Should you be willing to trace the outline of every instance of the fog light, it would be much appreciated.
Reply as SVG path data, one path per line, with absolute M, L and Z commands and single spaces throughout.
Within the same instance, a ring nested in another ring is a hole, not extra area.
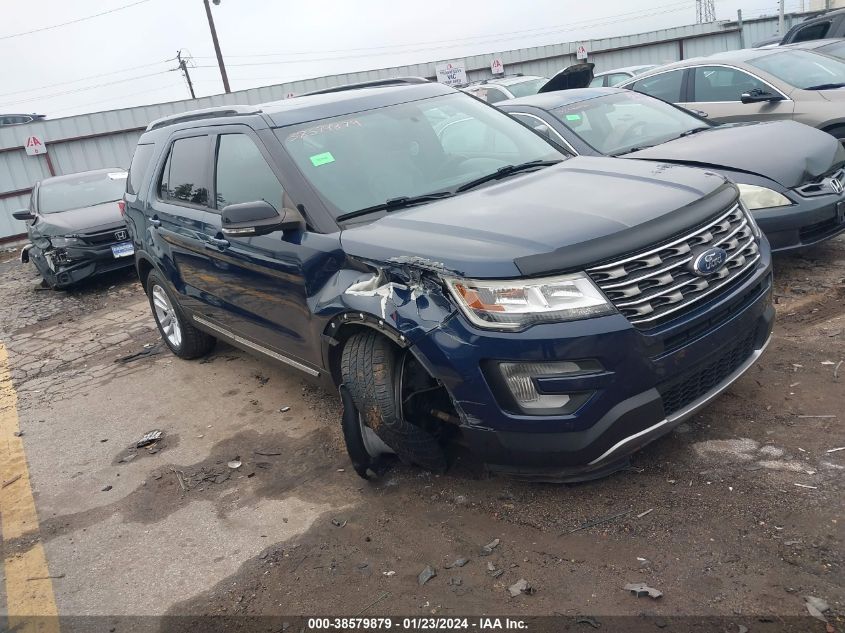
M 500 369 L 505 382 L 518 406 L 527 411 L 540 409 L 547 410 L 561 410 L 571 403 L 575 404 L 573 397 L 577 402 L 578 407 L 584 400 L 584 394 L 542 394 L 537 391 L 533 378 L 537 377 L 573 374 L 596 371 L 596 368 L 569 361 L 558 362 L 522 362 L 518 363 L 508 362 L 500 363 Z

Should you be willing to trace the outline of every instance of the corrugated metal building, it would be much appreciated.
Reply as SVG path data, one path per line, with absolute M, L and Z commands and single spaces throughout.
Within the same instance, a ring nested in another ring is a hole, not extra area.
M 24 224 L 11 218 L 12 211 L 27 206 L 30 189 L 37 180 L 49 176 L 51 168 L 58 175 L 105 167 L 128 167 L 137 138 L 151 120 L 173 113 L 226 104 L 256 104 L 279 100 L 287 96 L 342 84 L 401 76 L 420 76 L 435 79 L 437 61 L 419 64 L 328 76 L 195 99 L 74 116 L 22 125 L 0 127 L 0 240 L 25 233 Z M 576 49 L 583 44 L 589 52 L 589 59 L 596 64 L 596 72 L 637 64 L 660 64 L 740 48 L 771 36 L 777 29 L 777 18 L 765 18 L 738 23 L 726 21 L 678 27 L 633 35 L 502 51 L 463 58 L 469 80 L 491 77 L 490 62 L 495 55 L 504 61 L 506 72 L 549 76 L 576 61 Z M 36 135 L 47 144 L 48 156 L 26 156 L 23 144 L 30 135 Z M 800 13 L 788 16 L 787 27 L 804 18 Z

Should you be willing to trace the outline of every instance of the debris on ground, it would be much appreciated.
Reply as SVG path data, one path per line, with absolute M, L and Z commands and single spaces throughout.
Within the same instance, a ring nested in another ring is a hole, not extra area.
M 629 583 L 624 586 L 624 590 L 629 591 L 637 597 L 649 596 L 653 599 L 657 599 L 663 596 L 662 592 L 643 583 Z
M 429 565 L 427 565 L 418 576 L 418 584 L 421 586 L 425 585 L 426 583 L 437 575 L 436 570 Z
M 642 518 L 647 515 L 653 511 L 653 508 L 651 508 L 647 510 L 638 514 L 637 517 L 638 519 Z
M 831 449 L 824 451 L 827 453 L 833 453 L 845 450 L 845 447 L 838 447 L 836 448 Z
M 345 519 L 342 520 L 335 518 L 331 520 L 331 522 L 335 527 L 342 528 L 346 525 L 348 521 Z
M 161 353 L 163 350 L 161 344 L 157 343 L 149 347 L 145 346 L 141 351 L 124 356 L 116 358 L 114 362 L 124 364 L 137 360 Z
M 601 624 L 596 620 L 592 618 L 586 617 L 580 617 L 576 619 L 576 624 L 587 624 L 593 628 L 597 629 L 601 627 Z
M 451 563 L 444 566 L 445 569 L 459 568 L 465 566 L 470 560 L 463 558 L 459 558 Z
M 810 485 L 798 483 L 794 483 L 795 486 L 808 489 L 819 489 L 817 488 L 819 487 Z
M 462 584 L 462 578 L 460 577 L 452 577 L 448 580 L 447 584 L 451 586 L 461 586 Z
M 510 593 L 511 597 L 516 597 L 522 594 L 531 595 L 535 593 L 534 588 L 524 579 L 520 579 L 515 583 L 508 588 L 508 592 Z
M 24 436 L 24 432 L 19 430 L 17 431 L 16 431 L 12 434 L 16 437 L 22 437 Z
M 61 579 L 65 578 L 65 573 L 50 575 L 29 577 L 25 580 L 29 581 L 49 580 L 54 579 Z
M 567 535 L 602 524 L 603 524 L 630 514 L 634 510 L 628 510 L 616 514 L 598 519 L 588 521 L 575 528 L 561 534 L 562 535 Z
M 227 465 L 229 468 L 235 470 L 235 469 L 239 469 L 241 467 L 242 463 L 239 459 L 235 459 L 228 462 Z
M 111 485 L 107 485 L 101 489 L 101 491 L 106 492 L 112 490 L 113 486 Z
M 268 383 L 270 379 L 270 378 L 257 373 L 256 372 L 255 377 L 258 382 L 260 387 L 262 387 Z
M 5 488 L 15 482 L 22 478 L 22 474 L 18 473 L 18 474 L 14 476 L 8 480 L 4 481 L 0 487 L 1 488 Z
M 384 576 L 391 577 L 395 575 L 396 573 L 395 571 L 391 570 L 390 571 L 386 571 L 382 572 Z
M 257 449 L 253 451 L 255 455 L 266 456 L 279 456 L 284 453 L 280 449 Z
M 481 549 L 480 556 L 486 556 L 491 555 L 493 551 L 500 543 L 500 539 L 496 538 Z
M 494 563 L 488 561 L 487 566 L 488 571 L 493 572 L 497 571 L 496 570 Z
M 824 612 L 828 611 L 830 607 L 825 600 L 812 596 L 805 596 L 805 605 L 810 615 L 820 621 L 827 622 Z
M 156 429 L 151 431 L 147 433 L 138 440 L 135 445 L 136 448 L 141 448 L 146 447 L 155 443 L 161 440 L 165 433 L 161 430 Z
M 291 406 L 283 406 L 279 408 L 279 412 L 284 413 L 290 411 Z
M 360 610 L 355 614 L 356 617 L 362 615 L 366 611 L 377 604 L 391 595 L 390 592 L 383 592 L 379 597 L 369 604 Z M 282 631 L 286 630 L 283 627 Z

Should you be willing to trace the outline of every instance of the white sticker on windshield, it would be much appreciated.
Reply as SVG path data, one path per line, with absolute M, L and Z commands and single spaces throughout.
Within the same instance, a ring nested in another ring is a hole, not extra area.
M 126 179 L 129 173 L 125 172 L 109 172 L 111 173 L 107 173 L 107 177 L 112 180 L 119 180 Z

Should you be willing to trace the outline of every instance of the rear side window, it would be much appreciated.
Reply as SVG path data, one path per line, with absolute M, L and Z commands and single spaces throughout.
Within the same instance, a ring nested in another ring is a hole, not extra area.
M 639 80 L 633 84 L 633 90 L 658 98 L 668 102 L 676 103 L 681 101 L 681 90 L 684 70 L 678 70 L 664 73 Z
M 600 87 L 604 86 L 604 81 L 605 77 L 603 76 L 598 76 L 593 78 L 589 84 L 589 87 Z
M 143 144 L 136 147 L 131 163 L 126 188 L 126 193 L 136 195 L 142 184 L 146 172 L 153 154 L 154 144 Z
M 160 186 L 160 198 L 178 203 L 183 202 L 207 207 L 209 203 L 208 163 L 209 155 L 209 136 L 197 136 L 187 138 L 177 139 L 171 147 L 170 152 L 161 177 Z
M 824 21 L 799 29 L 791 40 L 793 43 L 820 39 L 824 39 L 828 35 L 831 25 L 831 21 Z
M 216 168 L 216 188 L 217 206 L 220 210 L 227 205 L 262 200 L 266 201 L 280 211 L 283 207 L 283 188 L 253 140 L 244 134 L 226 134 L 219 137 Z

